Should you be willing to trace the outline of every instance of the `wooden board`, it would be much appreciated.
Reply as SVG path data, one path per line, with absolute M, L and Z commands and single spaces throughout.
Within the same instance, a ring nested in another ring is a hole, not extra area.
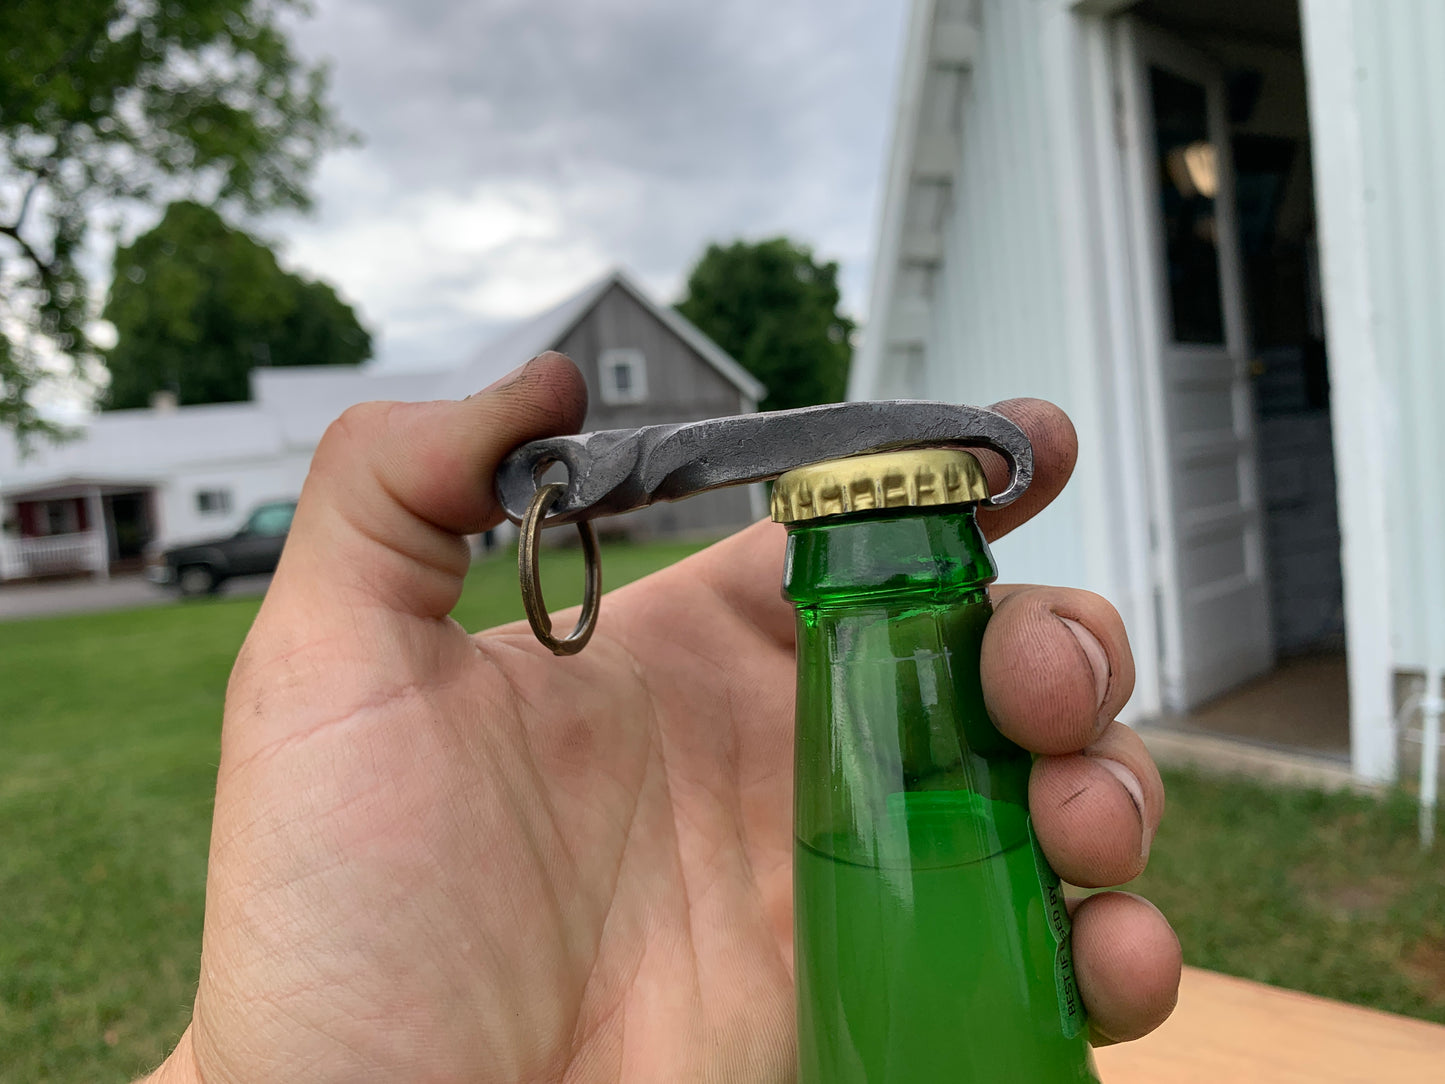
M 1095 1051 L 1103 1084 L 1349 1084 L 1403 1084 L 1445 1082 L 1445 1027 L 1186 967 L 1178 1007 L 1168 1023 L 1138 1042 Z

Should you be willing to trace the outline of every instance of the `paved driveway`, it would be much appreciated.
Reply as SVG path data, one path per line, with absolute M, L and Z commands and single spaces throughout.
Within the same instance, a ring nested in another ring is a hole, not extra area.
M 180 600 L 174 591 L 159 588 L 140 575 L 116 576 L 107 581 L 83 579 L 17 586 L 0 586 L 0 620 L 71 613 L 86 613 L 146 606 L 179 604 Z M 262 595 L 271 579 L 268 575 L 237 578 L 223 584 L 220 593 L 227 596 Z

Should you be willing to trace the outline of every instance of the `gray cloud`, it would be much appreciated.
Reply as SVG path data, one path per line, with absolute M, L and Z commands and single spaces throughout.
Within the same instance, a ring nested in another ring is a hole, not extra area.
M 905 5 L 868 0 L 738 0 L 709 4 L 638 0 L 325 0 L 296 33 L 305 52 L 331 59 L 340 113 L 366 138 L 363 149 L 334 154 L 318 179 L 319 214 L 309 221 L 275 221 L 270 232 L 287 238 L 293 262 L 337 282 L 381 332 L 386 364 L 439 364 L 458 359 L 508 321 L 555 299 L 612 263 L 623 262 L 666 297 L 676 292 L 687 267 L 708 241 L 781 232 L 812 242 L 822 256 L 842 261 L 848 304 L 860 309 Z

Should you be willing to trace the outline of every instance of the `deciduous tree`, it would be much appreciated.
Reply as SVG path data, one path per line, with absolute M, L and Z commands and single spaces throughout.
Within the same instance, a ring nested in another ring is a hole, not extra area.
M 86 360 L 96 352 L 86 333 L 93 312 L 81 255 L 102 211 L 111 215 L 189 195 L 255 212 L 279 206 L 306 207 L 309 175 L 321 150 L 343 136 L 325 100 L 325 70 L 296 56 L 283 27 L 283 15 L 305 10 L 305 0 L 6 0 L 0 4 L 0 299 L 0 424 L 24 434 L 43 427 L 26 399 L 47 358 Z
M 249 370 L 258 365 L 355 364 L 371 356 L 371 339 L 352 310 L 329 285 L 282 270 L 273 252 L 248 234 L 228 225 L 213 209 L 190 202 L 172 204 L 156 227 L 116 253 L 115 274 L 104 316 L 116 327 L 117 341 L 104 357 L 112 379 L 102 404 L 109 410 L 144 406 L 158 389 L 173 391 L 181 404 L 235 401 L 249 398 Z
M 675 307 L 768 387 L 762 409 L 781 409 L 839 401 L 845 394 L 854 322 L 839 311 L 838 263 L 818 263 L 809 247 L 781 237 L 759 242 L 738 241 L 726 246 L 710 245 L 689 275 L 686 297 Z

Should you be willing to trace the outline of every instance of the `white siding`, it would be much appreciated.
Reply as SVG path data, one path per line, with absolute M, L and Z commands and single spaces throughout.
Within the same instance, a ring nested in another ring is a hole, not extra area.
M 979 14 L 980 50 L 961 102 L 962 152 L 955 179 L 952 214 L 944 228 L 944 255 L 932 285 L 932 327 L 925 354 L 929 395 L 937 398 L 983 404 L 1018 396 L 1047 398 L 1077 416 L 1080 403 L 1080 367 L 1071 348 L 1057 185 L 1064 179 L 1048 116 L 1048 70 L 1058 62 L 1040 25 L 1050 12 L 1036 0 L 982 0 Z M 1046 515 L 1051 526 L 1035 525 L 998 546 L 1005 578 L 1079 584 L 1090 581 L 1081 533 L 1081 492 L 1072 486 Z
M 310 462 L 310 450 L 298 450 L 270 459 L 209 464 L 174 470 L 157 490 L 157 535 L 166 545 L 221 536 L 238 529 L 257 505 L 274 500 L 294 500 L 299 496 Z M 230 509 L 225 513 L 202 513 L 198 507 L 197 494 L 204 490 L 224 490 L 230 494 Z
M 1352 4 L 1358 53 L 1355 80 L 1360 100 L 1369 266 L 1373 278 L 1377 355 L 1386 388 L 1388 491 L 1393 639 L 1398 667 L 1420 667 L 1445 662 L 1440 624 L 1445 610 L 1445 443 L 1442 439 L 1442 410 L 1445 400 L 1445 136 L 1445 6 L 1435 0 L 1394 0 L 1387 4 L 1357 0 Z M 1349 485 L 1349 458 L 1341 471 Z
M 1439 198 L 1445 187 L 1445 76 L 1438 59 L 1445 51 L 1445 6 L 1434 0 L 1306 0 L 1302 3 L 1319 208 L 1345 583 L 1354 768 L 1366 778 L 1393 779 L 1398 756 L 1392 717 L 1392 671 L 1445 663 L 1445 570 L 1440 539 L 1445 528 L 1444 444 L 1440 421 L 1445 395 L 1445 224 Z
M 1152 590 L 1149 574 L 1138 413 L 1128 376 L 1133 350 L 1124 322 L 1100 315 L 1127 312 L 1117 296 L 1128 280 L 1120 207 L 1107 205 L 1102 170 L 1117 169 L 1108 81 L 1107 28 L 1102 20 L 1078 17 L 1057 0 L 980 0 L 974 5 L 953 5 L 948 16 L 971 19 L 977 40 L 970 66 L 956 75 L 933 68 L 922 82 L 904 77 L 904 91 L 918 97 L 912 116 L 900 109 L 899 124 L 912 124 L 915 139 L 896 138 L 894 155 L 934 133 L 953 137 L 955 159 L 946 180 L 921 175 L 916 163 L 905 196 L 899 162 L 890 168 L 890 205 L 883 213 L 869 336 L 851 392 L 856 397 L 916 396 L 985 404 L 1021 395 L 1049 399 L 1069 412 L 1079 433 L 1080 459 L 1072 483 L 1047 512 L 996 547 L 1004 579 L 1085 586 L 1115 601 L 1140 648 L 1140 680 L 1133 710 L 1147 714 L 1158 708 Z M 930 55 L 914 43 L 907 63 Z M 942 235 L 936 247 L 922 242 L 930 230 Z M 940 10 L 933 32 L 936 38 L 946 14 Z M 930 5 L 917 0 L 914 19 Z

